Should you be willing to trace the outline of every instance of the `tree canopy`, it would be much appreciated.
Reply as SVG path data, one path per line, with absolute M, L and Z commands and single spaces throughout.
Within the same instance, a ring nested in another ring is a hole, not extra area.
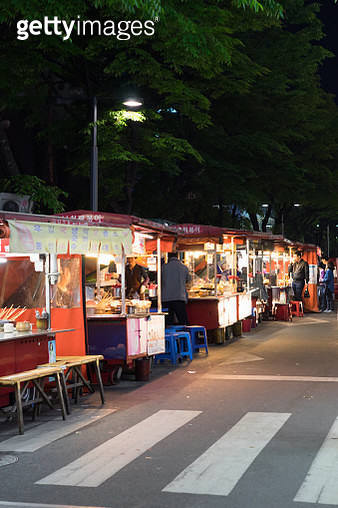
M 100 182 L 99 209 L 115 212 L 131 212 L 150 217 L 164 217 L 176 221 L 209 222 L 237 226 L 242 224 L 265 228 L 270 214 L 276 216 L 275 230 L 280 231 L 282 218 L 289 234 L 310 235 L 316 222 L 336 215 L 337 173 L 335 162 L 338 147 L 337 110 L 334 98 L 321 89 L 319 74 L 320 65 L 331 54 L 319 45 L 323 35 L 318 3 L 301 0 L 197 0 L 193 3 L 179 0 L 78 0 L 72 1 L 7 0 L 0 5 L 0 67 L 1 117 L 12 121 L 8 134 L 19 172 L 37 177 L 68 192 L 68 197 L 58 194 L 68 208 L 88 208 L 92 114 L 92 97 L 98 97 L 98 145 Z M 121 41 L 114 37 L 73 35 L 66 41 L 60 36 L 31 36 L 23 41 L 16 39 L 16 19 L 38 20 L 45 16 L 91 20 L 152 19 L 156 30 L 152 37 L 140 36 Z M 130 115 L 121 104 L 127 94 L 142 97 L 143 106 L 139 112 Z M 263 203 L 268 204 L 263 221 L 259 221 Z M 295 225 L 298 217 L 305 226 L 302 232 Z M 293 209 L 295 203 L 302 204 L 301 211 Z

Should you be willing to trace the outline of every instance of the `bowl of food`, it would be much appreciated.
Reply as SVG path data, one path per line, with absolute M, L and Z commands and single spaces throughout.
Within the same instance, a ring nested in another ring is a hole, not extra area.
M 31 323 L 28 321 L 19 321 L 17 322 L 16 323 L 16 330 L 22 332 L 26 331 L 30 331 L 31 329 Z

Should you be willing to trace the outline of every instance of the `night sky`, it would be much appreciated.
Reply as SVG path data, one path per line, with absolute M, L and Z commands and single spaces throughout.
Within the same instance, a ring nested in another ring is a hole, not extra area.
M 319 43 L 322 45 L 337 55 L 338 55 L 338 2 L 336 5 L 333 0 L 323 0 L 323 5 L 321 9 L 320 17 L 324 24 L 324 32 L 328 35 Z M 322 85 L 325 90 L 338 96 L 338 60 L 337 56 L 334 58 L 327 59 L 321 70 Z

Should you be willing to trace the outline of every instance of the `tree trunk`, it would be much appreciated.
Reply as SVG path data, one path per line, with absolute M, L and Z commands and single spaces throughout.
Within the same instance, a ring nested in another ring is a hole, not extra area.
M 266 227 L 271 215 L 272 210 L 272 206 L 270 203 L 268 207 L 266 210 L 266 212 L 264 218 L 262 222 L 262 231 L 265 232 L 266 232 Z
M 236 217 L 237 207 L 235 204 L 232 208 L 231 217 L 231 226 L 233 227 L 237 226 L 236 221 Z
M 259 225 L 256 213 L 249 212 L 249 216 L 252 224 L 255 231 L 259 231 Z
M 0 155 L 3 162 L 4 170 L 7 176 L 12 176 L 19 175 L 20 173 L 11 148 L 7 134 L 5 130 L 10 126 L 10 122 L 8 120 L 0 122 Z
M 54 172 L 54 153 L 52 137 L 53 115 L 53 111 L 51 102 L 49 102 L 48 107 L 48 137 L 47 146 L 48 168 L 48 177 L 50 185 L 54 185 L 55 183 Z

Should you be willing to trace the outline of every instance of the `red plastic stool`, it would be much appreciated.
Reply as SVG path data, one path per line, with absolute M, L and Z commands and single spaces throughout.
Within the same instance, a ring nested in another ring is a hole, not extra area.
M 290 303 L 292 307 L 292 316 L 301 317 L 305 316 L 304 315 L 303 306 L 303 302 L 301 301 L 291 301 Z
M 291 305 L 289 304 L 284 304 L 276 303 L 274 307 L 275 315 L 274 313 L 274 318 L 275 320 L 284 321 L 292 321 L 292 316 Z

